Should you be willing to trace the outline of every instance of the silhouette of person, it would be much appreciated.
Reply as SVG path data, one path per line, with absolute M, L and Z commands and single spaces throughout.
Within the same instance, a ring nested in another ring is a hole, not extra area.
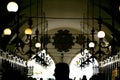
M 101 73 L 97 73 L 99 74 L 94 75 L 89 79 L 91 80 L 105 80 L 105 74 Z
M 43 80 L 43 78 L 40 78 L 40 80 Z
M 66 63 L 57 63 L 55 66 L 54 75 L 56 80 L 70 80 L 69 75 L 69 71 L 70 73 L 69 69 L 69 65 Z
M 86 75 L 83 75 L 83 76 L 82 80 L 87 80 Z

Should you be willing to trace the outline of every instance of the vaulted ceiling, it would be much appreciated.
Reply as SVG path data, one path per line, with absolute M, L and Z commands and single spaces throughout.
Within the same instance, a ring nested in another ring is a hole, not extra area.
M 102 20 L 101 24 L 101 28 L 106 34 L 105 38 L 104 39 L 104 44 L 110 43 L 108 44 L 117 48 L 117 52 L 118 51 L 120 46 L 119 42 L 120 40 L 120 27 L 119 29 L 120 23 L 119 24 L 120 18 L 120 14 L 119 10 L 120 0 L 42 0 L 14 0 L 15 1 L 19 4 L 19 37 L 23 43 L 24 41 L 25 43 L 26 36 L 24 33 L 25 28 L 29 26 L 28 21 L 28 20 L 30 16 L 33 22 L 32 28 L 33 30 L 33 34 L 35 34 L 35 31 L 38 26 L 39 31 L 41 31 L 41 25 L 42 11 L 45 13 L 45 18 L 48 22 L 48 26 L 47 30 L 50 37 L 50 41 L 47 45 L 48 52 L 55 61 L 58 62 L 62 59 L 62 54 L 64 54 L 64 61 L 68 62 L 69 63 L 74 56 L 78 53 L 80 52 L 80 50 L 83 46 L 83 41 L 84 37 L 89 39 L 90 42 L 92 40 L 91 33 L 92 28 L 94 27 L 95 31 L 94 37 L 97 45 L 99 40 L 96 35 L 99 30 L 99 22 L 100 16 Z M 6 8 L 7 4 L 11 0 L 4 0 L 6 1 L 1 0 L 0 3 L 0 48 L 4 50 L 4 51 L 8 50 L 12 53 L 26 59 L 27 55 L 23 55 L 29 50 L 29 46 L 25 46 L 23 54 L 18 54 L 14 53 L 15 49 L 15 41 L 13 44 L 9 44 L 14 41 L 17 29 L 18 29 L 17 22 L 17 14 L 8 12 Z M 9 36 L 5 36 L 3 35 L 3 31 L 6 27 L 10 27 L 12 30 L 12 34 Z M 104 58 L 108 56 L 114 54 L 112 53 L 110 54 L 105 51 L 106 55 Z M 84 36 L 83 38 L 82 36 L 78 34 L 83 34 Z M 99 48 L 95 48 L 96 53 L 98 49 Z M 57 50 L 59 46 L 61 50 Z M 81 39 L 77 39 L 78 36 Z M 35 51 L 35 48 L 33 48 L 33 51 Z M 59 42 L 60 43 L 62 44 L 60 46 Z M 34 37 L 34 36 L 35 35 L 31 36 Z M 60 38 L 62 37 L 63 39 Z M 67 36 L 67 41 L 66 39 Z M 114 42 L 113 40 L 114 37 Z

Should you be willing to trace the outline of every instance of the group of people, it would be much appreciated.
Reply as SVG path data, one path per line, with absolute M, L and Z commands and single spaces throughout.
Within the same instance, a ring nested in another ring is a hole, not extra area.
M 66 63 L 57 63 L 55 66 L 54 74 L 55 80 L 73 80 L 69 78 L 69 74 L 70 70 L 69 69 L 69 65 Z M 104 76 L 101 74 L 96 74 L 98 75 L 94 75 L 88 80 L 105 80 Z M 86 75 L 83 75 L 82 79 L 79 80 L 87 80 L 87 79 Z M 40 78 L 40 80 L 43 80 L 43 78 Z M 34 79 L 29 79 L 32 80 L 36 80 Z M 51 80 L 50 78 L 49 80 Z M 75 79 L 74 78 L 74 80 L 75 80 Z
M 71 80 L 69 77 L 69 71 L 70 73 L 69 69 L 69 65 L 66 63 L 57 63 L 55 67 L 56 67 L 55 70 L 55 71 L 54 75 L 56 80 Z M 100 74 L 94 75 L 88 80 L 105 80 L 105 76 L 104 75 L 99 73 Z M 87 80 L 86 74 L 85 76 L 84 74 L 81 80 Z
M 105 80 L 105 75 L 101 73 L 97 73 L 99 74 L 94 75 L 89 79 L 91 80 Z

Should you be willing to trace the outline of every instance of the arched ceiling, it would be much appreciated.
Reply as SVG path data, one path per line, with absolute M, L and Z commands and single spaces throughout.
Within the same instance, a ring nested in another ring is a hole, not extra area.
M 15 0 L 18 4 L 19 2 L 19 36 L 24 42 L 25 38 L 24 31 L 27 26 L 28 28 L 28 21 L 29 17 L 31 17 L 33 21 L 33 27 L 32 25 L 33 33 L 34 35 L 37 26 L 40 30 L 41 24 L 41 8 L 45 14 L 45 18 L 48 22 L 48 33 L 52 38 L 60 30 L 67 30 L 76 37 L 79 34 L 88 34 L 88 35 L 91 41 L 92 40 L 91 35 L 90 37 L 92 28 L 94 25 L 95 31 L 95 41 L 99 42 L 98 41 L 98 39 L 96 35 L 99 29 L 99 25 L 98 21 L 100 16 L 101 16 L 102 22 L 102 30 L 104 30 L 106 34 L 104 41 L 112 44 L 111 42 L 113 37 L 112 34 L 114 34 L 115 40 L 115 45 L 119 50 L 120 44 L 119 45 L 120 37 L 120 31 L 119 27 L 120 25 L 119 23 L 120 19 L 119 12 L 119 8 L 120 0 L 97 0 L 99 1 L 93 0 L 43 0 L 42 6 L 41 4 L 41 0 L 32 0 Z M 17 28 L 16 15 L 7 11 L 6 7 L 7 3 L 11 0 L 7 0 L 3 1 L 1 0 L 0 7 L 1 12 L 0 13 L 0 48 L 2 48 L 4 50 L 10 46 L 9 49 L 14 49 L 14 45 L 8 45 L 10 41 L 14 40 L 15 34 Z M 67 61 L 65 62 L 70 62 L 73 57 L 79 52 L 82 45 L 77 44 L 74 38 L 73 42 L 75 42 L 74 47 L 73 45 L 71 50 L 67 52 L 61 52 L 57 51 L 52 43 L 51 43 L 47 45 L 48 49 L 48 51 L 55 60 L 59 62 L 61 60 L 60 58 L 61 54 L 58 53 L 65 53 L 64 56 Z M 3 30 L 7 27 L 10 27 L 12 30 L 12 35 L 8 36 L 4 36 L 3 34 Z M 25 55 L 18 54 L 23 58 L 26 58 Z M 27 51 L 26 47 L 24 50 Z M 38 22 L 38 27 L 37 24 L 37 20 Z M 50 41 L 53 42 L 53 41 L 54 40 Z M 96 50 L 98 49 L 97 47 Z M 114 26 L 113 24 L 114 22 Z

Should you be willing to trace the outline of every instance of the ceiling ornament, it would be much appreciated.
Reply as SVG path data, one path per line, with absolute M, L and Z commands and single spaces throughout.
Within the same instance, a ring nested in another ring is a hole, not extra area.
M 53 38 L 54 41 L 53 44 L 58 51 L 60 52 L 64 51 L 62 52 L 67 52 L 70 50 L 68 49 L 72 49 L 72 47 L 74 44 L 73 39 L 74 41 L 74 38 L 70 32 L 68 31 L 70 30 L 58 30 L 54 37 Z

